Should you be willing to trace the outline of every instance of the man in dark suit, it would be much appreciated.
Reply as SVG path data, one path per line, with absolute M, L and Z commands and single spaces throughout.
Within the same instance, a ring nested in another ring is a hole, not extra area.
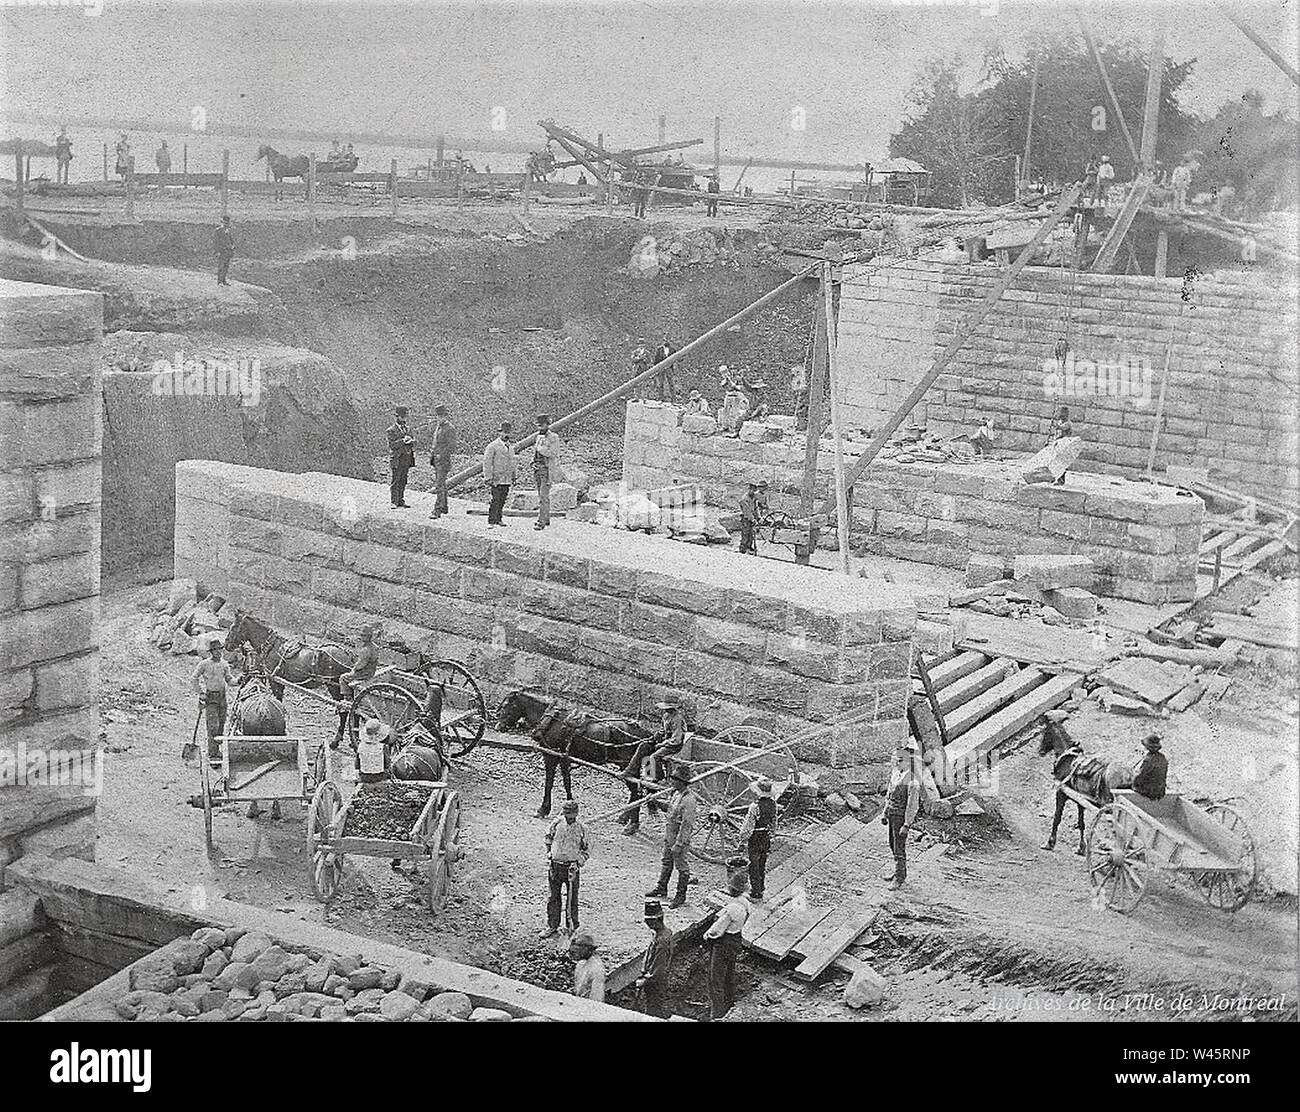
M 1153 733 L 1143 739 L 1142 744 L 1146 752 L 1135 773 L 1132 788 L 1144 797 L 1154 800 L 1160 800 L 1166 795 L 1168 762 L 1161 750 L 1162 746 L 1160 736 Z
M 711 218 L 717 218 L 718 204 L 717 197 L 720 191 L 720 186 L 716 173 L 710 175 L 706 190 L 709 196 L 707 203 L 706 215 Z
M 436 421 L 430 462 L 434 469 L 436 498 L 434 511 L 430 516 L 435 519 L 449 512 L 447 489 L 447 480 L 457 446 L 457 433 L 449 418 L 449 411 L 445 405 L 437 405 L 434 410 Z
M 396 406 L 396 420 L 386 431 L 390 455 L 390 470 L 391 474 L 390 493 L 393 508 L 407 508 L 404 497 L 409 470 L 415 466 L 414 441 L 407 420 L 409 409 L 404 406 Z

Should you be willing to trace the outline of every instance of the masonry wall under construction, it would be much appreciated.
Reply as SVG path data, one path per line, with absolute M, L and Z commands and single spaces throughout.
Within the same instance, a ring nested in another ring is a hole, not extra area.
M 557 521 L 540 533 L 526 519 L 499 531 L 466 512 L 471 504 L 453 500 L 451 514 L 434 522 L 418 509 L 404 514 L 389 508 L 387 487 L 323 474 L 295 475 L 206 461 L 178 463 L 175 574 L 199 578 L 283 631 L 356 643 L 360 626 L 379 618 L 382 643 L 463 661 L 493 701 L 519 687 L 612 714 L 653 719 L 655 703 L 670 695 L 682 697 L 694 726 L 708 730 L 759 721 L 790 741 L 802 759 L 860 770 L 854 777 L 873 784 L 886 773 L 888 752 L 904 736 L 916 610 L 910 597 L 892 587 L 653 537 L 574 521 Z M 852 716 L 852 725 L 827 728 Z

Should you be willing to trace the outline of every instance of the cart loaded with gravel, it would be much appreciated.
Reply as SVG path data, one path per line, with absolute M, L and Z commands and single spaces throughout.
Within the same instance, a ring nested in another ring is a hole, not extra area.
M 454 865 L 461 855 L 459 794 L 442 781 L 388 779 L 375 783 L 361 783 L 345 804 L 336 782 L 327 779 L 317 787 L 308 810 L 306 829 L 311 884 L 315 895 L 324 902 L 332 898 L 341 885 L 347 855 L 385 858 L 418 869 L 424 863 L 426 901 L 435 914 L 444 908 Z

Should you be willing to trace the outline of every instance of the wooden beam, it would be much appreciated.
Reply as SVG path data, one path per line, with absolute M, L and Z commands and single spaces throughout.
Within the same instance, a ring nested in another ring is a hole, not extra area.
M 976 758 L 981 757 L 993 748 L 1034 721 L 1044 713 L 1066 701 L 1071 693 L 1083 680 L 1083 675 L 1075 673 L 1064 673 L 1049 680 L 968 731 L 946 748 L 946 755 L 951 767 L 957 769 Z
M 1085 40 L 1100 76 L 1104 91 L 1111 103 L 1111 107 L 1132 159 L 1135 169 L 1141 161 L 1138 147 L 1126 123 L 1121 106 L 1110 80 L 1106 67 L 1082 10 L 1076 8 L 1076 13 Z
M 1166 395 L 1169 379 L 1170 365 L 1174 336 L 1172 332 L 1166 344 L 1166 353 L 1164 362 L 1147 463 L 1146 474 L 1148 480 L 1153 480 L 1155 459 L 1163 418 Z
M 1054 211 L 1041 225 L 1030 242 L 1025 246 L 999 282 L 961 326 L 924 377 L 909 394 L 890 419 L 874 436 L 849 473 L 845 485 L 853 486 L 937 378 L 942 374 L 1032 258 L 1052 230 L 1073 207 L 1080 197 L 1082 184 L 1076 183 L 1064 191 Z M 828 498 L 825 510 L 828 514 L 834 503 Z
M 805 958 L 794 971 L 796 977 L 813 981 L 828 967 L 872 924 L 879 912 L 883 898 L 882 894 L 871 901 L 855 900 L 847 905 L 848 915 L 831 930 L 824 930 L 826 921 L 817 929 L 816 948 L 813 953 L 806 953 Z M 810 942 L 807 949 L 812 950 L 814 945 Z
M 1134 220 L 1152 185 L 1153 176 L 1149 171 L 1143 170 L 1130 186 L 1129 194 L 1114 221 L 1091 268 L 1093 273 L 1108 273 L 1113 266 L 1119 250 Z
M 811 518 L 815 508 L 818 461 L 820 438 L 824 422 L 823 412 L 828 372 L 826 360 L 826 316 L 818 312 L 815 316 L 815 330 L 813 343 L 812 364 L 808 388 L 808 420 L 806 432 L 803 475 L 801 489 L 800 516 L 806 520 Z M 809 551 L 804 554 L 796 553 L 796 564 L 809 565 L 816 538 L 815 532 L 810 536 Z
M 1018 670 L 1017 664 L 1008 658 L 998 658 L 966 676 L 948 685 L 937 692 L 938 704 L 946 719 L 949 714 L 974 698 L 1000 683 L 1010 673 Z
M 981 651 L 967 650 L 929 669 L 928 674 L 935 689 L 939 690 L 961 678 L 974 672 L 989 663 L 990 657 Z
M 954 739 L 964 734 L 996 711 L 1033 691 L 1047 678 L 1047 674 L 1034 667 L 1027 667 L 1007 676 L 999 683 L 954 711 L 947 719 L 949 734 Z
M 1154 21 L 1148 63 L 1148 70 L 1140 151 L 1140 162 L 1149 173 L 1154 171 L 1157 145 L 1160 97 L 1162 87 L 1164 54 L 1164 14 L 1157 8 L 1153 17 Z
M 1300 72 L 1278 53 L 1256 32 L 1238 16 L 1229 9 L 1226 4 L 1220 2 L 1216 4 L 1222 14 L 1294 82 L 1300 86 Z
M 823 312 L 825 319 L 828 376 L 830 392 L 831 419 L 834 444 L 834 472 L 838 548 L 841 568 L 845 575 L 851 575 L 850 548 L 850 527 L 845 478 L 845 462 L 838 388 L 835 325 L 833 303 L 832 263 L 823 261 L 821 280 Z

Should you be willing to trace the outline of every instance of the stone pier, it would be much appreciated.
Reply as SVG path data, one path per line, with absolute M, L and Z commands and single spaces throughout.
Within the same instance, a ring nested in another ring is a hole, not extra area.
M 360 626 L 379 618 L 385 646 L 422 650 L 464 662 L 494 701 L 511 689 L 526 688 L 611 714 L 653 718 L 654 704 L 670 694 L 683 697 L 694 725 L 711 731 L 753 721 L 791 740 L 801 759 L 861 770 L 864 780 L 877 781 L 893 744 L 905 736 L 915 610 L 910 597 L 891 587 L 676 541 L 572 521 L 558 521 L 540 533 L 524 518 L 494 530 L 456 499 L 448 516 L 430 521 L 431 497 L 415 494 L 411 511 L 393 511 L 384 486 L 322 474 L 295 475 L 204 461 L 178 463 L 175 574 L 203 580 L 283 631 L 355 643 Z M 832 727 L 852 715 L 853 725 Z

